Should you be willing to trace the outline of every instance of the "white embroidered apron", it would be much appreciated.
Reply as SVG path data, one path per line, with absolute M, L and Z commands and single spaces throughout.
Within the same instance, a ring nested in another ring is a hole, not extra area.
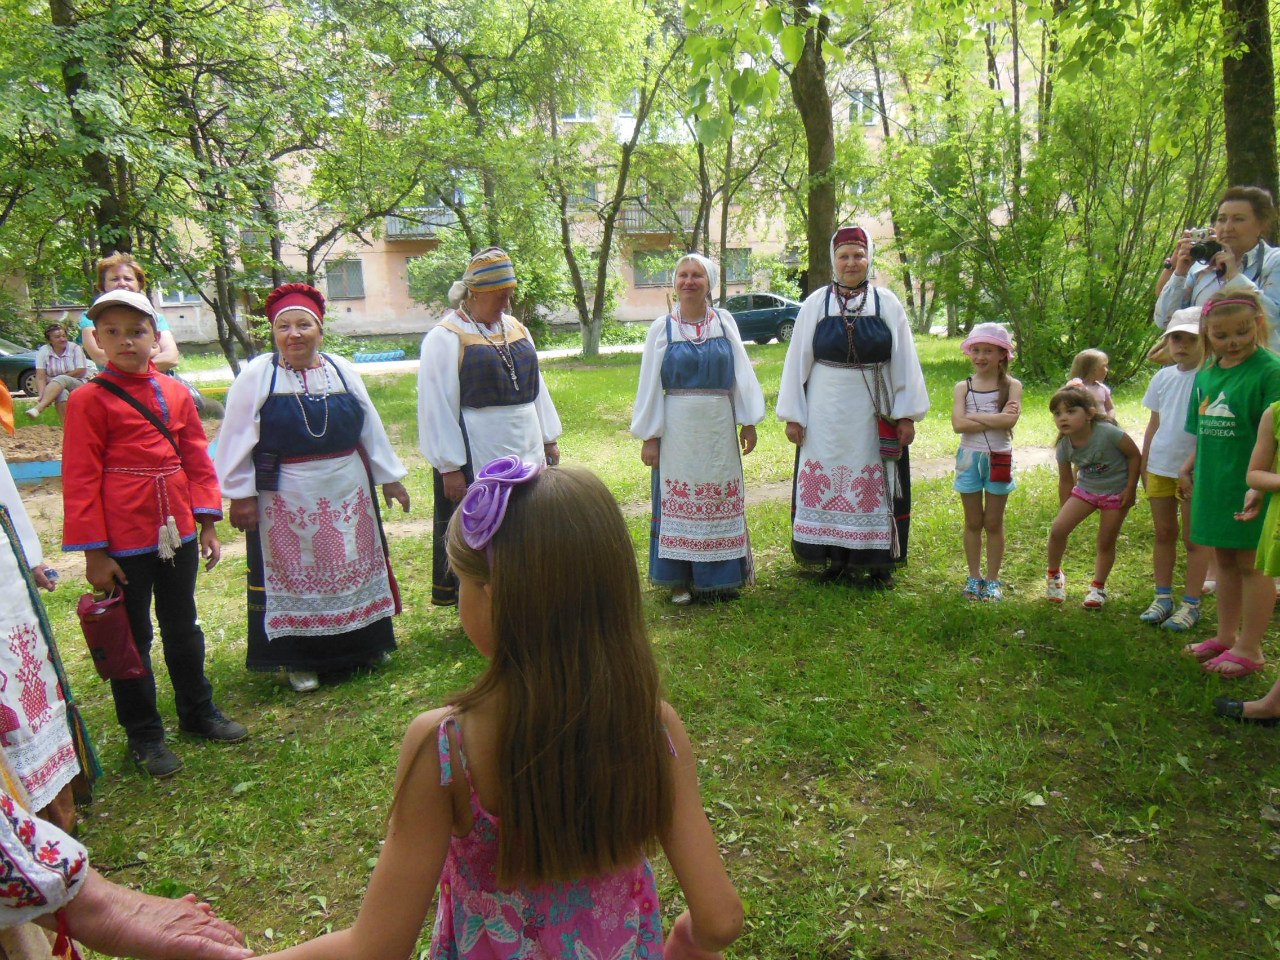
M 661 497 L 658 554 L 662 558 L 700 562 L 732 560 L 749 555 L 745 511 L 744 488 L 733 406 L 727 391 L 668 391 L 664 398 L 664 434 L 660 444 L 659 487 Z
M 322 458 L 280 462 L 279 490 L 259 493 L 259 534 L 270 549 L 264 549 L 265 627 L 268 637 L 321 635 L 358 629 L 396 612 L 365 467 L 357 451 Z

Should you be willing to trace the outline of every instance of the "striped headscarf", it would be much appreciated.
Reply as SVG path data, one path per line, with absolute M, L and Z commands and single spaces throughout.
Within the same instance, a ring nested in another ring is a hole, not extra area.
M 494 246 L 476 253 L 472 258 L 462 278 L 450 287 L 449 296 L 450 302 L 455 305 L 461 302 L 468 292 L 513 289 L 518 285 L 512 261 L 508 254 L 499 247 Z

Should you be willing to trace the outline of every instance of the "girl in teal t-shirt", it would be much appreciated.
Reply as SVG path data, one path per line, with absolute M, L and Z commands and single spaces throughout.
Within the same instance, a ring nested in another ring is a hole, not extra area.
M 1186 430 L 1196 438 L 1196 448 L 1179 475 L 1184 484 L 1191 481 L 1192 541 L 1214 547 L 1218 570 L 1218 630 L 1214 637 L 1183 649 L 1202 663 L 1205 670 L 1230 678 L 1242 677 L 1262 669 L 1265 664 L 1261 643 L 1275 605 L 1275 588 L 1270 578 L 1255 566 L 1262 519 L 1245 508 L 1246 477 L 1260 422 L 1268 406 L 1280 399 L 1280 358 L 1260 345 L 1268 339 L 1267 323 L 1256 293 L 1248 290 L 1225 290 L 1205 304 L 1201 322 L 1202 338 L 1214 359 L 1197 374 L 1187 413 Z

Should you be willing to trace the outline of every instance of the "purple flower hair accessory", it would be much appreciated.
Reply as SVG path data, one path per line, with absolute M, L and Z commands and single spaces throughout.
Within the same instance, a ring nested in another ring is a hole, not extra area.
M 474 550 L 487 550 L 504 517 L 513 486 L 525 483 L 537 476 L 544 469 L 539 465 L 526 464 L 515 456 L 507 456 L 490 462 L 479 471 L 460 503 L 462 538 Z

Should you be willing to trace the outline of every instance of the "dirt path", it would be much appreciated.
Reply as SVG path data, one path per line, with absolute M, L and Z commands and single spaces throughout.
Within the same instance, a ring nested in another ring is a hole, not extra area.
M 52 479 L 30 486 L 21 487 L 24 504 L 41 539 L 50 553 L 51 561 L 56 563 L 56 544 L 60 542 L 62 519 L 62 488 L 60 479 Z M 748 487 L 748 506 L 789 499 L 791 492 L 791 481 L 777 481 Z M 954 457 L 937 457 L 918 460 L 912 463 L 913 480 L 933 479 L 949 475 L 954 469 Z M 419 514 L 390 524 L 394 539 L 425 536 L 431 532 L 432 522 L 430 515 Z M 1017 450 L 1017 468 L 1023 469 L 1054 464 L 1054 448 L 1024 447 Z M 630 517 L 646 515 L 651 507 L 646 500 L 622 504 L 623 514 Z M 244 556 L 244 540 L 240 539 L 224 547 L 223 555 L 226 560 Z

